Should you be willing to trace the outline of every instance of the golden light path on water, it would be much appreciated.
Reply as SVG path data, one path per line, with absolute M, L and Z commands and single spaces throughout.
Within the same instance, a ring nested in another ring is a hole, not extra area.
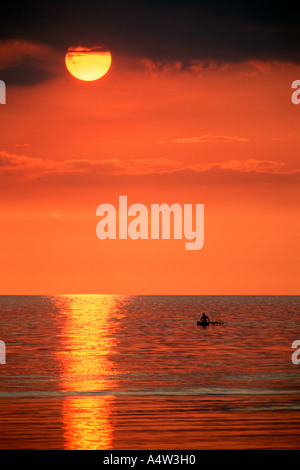
M 93 450 L 110 448 L 112 443 L 113 429 L 110 418 L 114 399 L 113 396 L 105 395 L 101 396 L 101 391 L 113 386 L 112 378 L 106 379 L 114 373 L 114 367 L 109 358 L 109 354 L 114 354 L 115 342 L 111 335 L 108 319 L 114 309 L 116 299 L 112 296 L 81 296 L 64 296 L 67 308 L 65 322 L 62 334 L 66 350 L 64 354 L 60 355 L 60 359 L 62 370 L 62 386 L 63 391 L 76 392 L 75 396 L 67 396 L 63 402 L 63 430 L 66 449 L 71 450 L 89 449 Z M 88 393 L 97 392 L 94 396 Z
M 0 296 L 0 306 L 3 331 L 8 353 L 6 364 L 0 367 L 0 449 L 7 449 L 33 449 L 120 449 L 124 450 L 141 449 L 298 449 L 300 443 L 299 368 L 291 360 L 291 345 L 299 333 L 299 297 L 193 296 L 106 296 L 67 295 L 63 296 Z M 225 324 L 207 329 L 199 328 L 196 323 L 199 313 L 204 311 L 223 320 Z

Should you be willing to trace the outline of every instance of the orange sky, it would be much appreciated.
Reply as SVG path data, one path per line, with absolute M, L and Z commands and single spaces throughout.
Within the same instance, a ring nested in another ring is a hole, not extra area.
M 95 82 L 84 82 L 71 77 L 64 66 L 64 55 L 31 43 L 32 52 L 47 59 L 47 68 L 57 73 L 51 80 L 31 86 L 11 86 L 7 88 L 7 104 L 0 107 L 1 136 L 0 163 L 1 225 L 0 294 L 120 293 L 133 294 L 299 294 L 299 118 L 300 107 L 291 103 L 291 83 L 300 77 L 300 68 L 288 63 L 247 61 L 235 64 L 196 63 L 185 69 L 178 63 L 155 63 L 146 58 L 142 61 L 132 57 L 113 56 L 111 69 L 106 76 Z M 129 203 L 205 203 L 205 247 L 199 251 L 184 251 L 184 240 L 112 240 L 100 241 L 96 236 L 96 207 L 105 201 L 117 205 L 119 195 L 127 194 Z M 6 45 L 7 58 L 20 47 Z

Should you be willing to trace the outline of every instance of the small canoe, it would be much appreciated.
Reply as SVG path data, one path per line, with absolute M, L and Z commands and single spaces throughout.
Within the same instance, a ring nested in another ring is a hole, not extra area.
M 224 323 L 221 321 L 211 321 L 207 322 L 197 321 L 197 326 L 200 326 L 205 327 L 211 325 L 221 325 Z
M 197 321 L 197 326 L 201 326 L 205 327 L 209 325 L 211 323 L 209 322 Z

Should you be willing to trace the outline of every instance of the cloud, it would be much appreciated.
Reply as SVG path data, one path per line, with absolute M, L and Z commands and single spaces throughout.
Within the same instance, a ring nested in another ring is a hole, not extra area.
M 17 148 L 24 147 L 29 147 L 29 143 L 25 143 L 27 142 L 23 143 L 19 143 L 15 144 L 16 149 Z
M 229 73 L 247 77 L 256 77 L 264 75 L 269 75 L 273 72 L 287 67 L 295 69 L 295 74 L 299 67 L 300 66 L 290 62 L 274 60 L 245 59 L 235 62 L 222 59 L 214 59 L 210 58 L 189 60 L 172 62 L 162 60 L 156 61 L 149 58 L 141 58 L 140 63 L 145 73 L 153 77 L 179 74 L 193 75 L 199 78 L 217 73 L 219 74 L 217 75 Z
M 160 61 L 154 61 L 148 58 L 143 58 L 139 61 L 146 72 L 153 76 L 157 76 L 159 74 L 165 74 L 176 73 L 180 72 L 185 69 L 183 62 L 179 61 L 174 62 Z
M 53 53 L 52 49 L 47 45 L 34 42 L 29 40 L 19 39 L 9 39 L 11 40 L 0 41 L 0 70 L 9 67 L 14 66 L 23 62 L 25 58 L 30 58 L 33 60 L 39 61 L 43 60 L 45 62 L 49 56 Z
M 54 74 L 48 71 L 32 65 L 28 63 L 26 63 L 13 67 L 9 67 L 3 70 L 0 70 L 1 79 L 4 80 L 5 84 L 9 86 L 31 86 L 48 80 L 54 76 Z
M 223 60 L 231 62 L 238 62 L 248 59 L 292 61 L 299 64 L 299 54 L 300 34 L 296 9 L 287 2 L 241 2 L 229 0 L 225 3 L 220 0 L 214 0 L 197 2 L 193 0 L 179 1 L 152 0 L 123 2 L 119 0 L 90 0 L 85 4 L 63 0 L 54 0 L 50 2 L 31 2 L 23 6 L 12 1 L 4 3 L 1 8 L 1 17 L 2 21 L 0 37 L 6 39 L 14 37 L 16 30 L 21 37 L 34 42 L 43 43 L 63 51 L 72 45 L 84 44 L 89 45 L 97 44 L 99 40 L 115 53 L 139 57 L 148 57 L 152 60 L 172 63 L 211 58 L 217 60 Z
M 8 172 L 23 169 L 31 169 L 40 168 L 38 169 L 46 168 L 47 163 L 43 159 L 37 158 L 32 158 L 25 155 L 12 154 L 5 151 L 0 151 L 0 172 Z
M 5 41 L 0 41 L 0 75 L 7 85 L 16 86 L 31 86 L 48 80 L 60 72 L 58 65 L 60 62 L 58 53 L 52 48 L 47 45 L 30 41 L 19 39 L 13 39 Z
M 50 217 L 55 219 L 63 217 L 62 216 L 62 214 L 60 213 L 52 212 L 51 214 L 50 212 Z
M 290 173 L 285 170 L 285 165 L 283 162 L 273 161 L 264 161 L 252 159 L 249 159 L 245 161 L 237 160 L 232 160 L 219 164 L 218 167 L 222 169 L 229 170 L 234 170 L 242 172 L 254 172 L 258 173 L 279 174 L 286 174 Z
M 222 60 L 216 60 L 209 58 L 199 60 L 195 59 L 190 60 L 176 61 L 175 62 L 163 60 L 156 61 L 145 57 L 140 60 L 140 63 L 144 69 L 146 73 L 154 77 L 160 75 L 166 75 L 182 73 L 187 73 L 197 75 L 198 77 L 202 77 L 205 74 L 218 71 L 218 73 L 224 72 L 237 66 L 231 62 L 226 62 Z
M 123 172 L 127 174 L 133 174 L 137 175 L 141 174 L 166 173 L 177 171 L 185 167 L 182 162 L 173 160 L 166 158 L 154 158 L 152 159 L 143 159 L 139 160 L 137 159 L 133 160 L 127 165 L 123 168 Z
M 58 161 L 33 158 L 23 155 L 10 154 L 3 151 L 0 154 L 0 176 L 2 182 L 19 183 L 24 182 L 75 185 L 83 185 L 106 184 L 114 178 L 147 178 L 150 182 L 153 177 L 172 177 L 175 181 L 178 177 L 181 182 L 188 181 L 208 182 L 212 184 L 219 182 L 244 182 L 246 175 L 255 182 L 259 175 L 259 181 L 277 181 L 279 177 L 284 180 L 290 178 L 291 182 L 299 179 L 300 169 L 287 169 L 284 163 L 279 161 L 250 159 L 246 160 L 230 160 L 223 162 L 204 162 L 189 163 L 165 158 L 135 159 L 125 162 L 116 158 L 96 160 L 85 159 Z
M 180 138 L 176 139 L 171 142 L 173 144 L 187 144 L 198 143 L 215 142 L 224 143 L 243 142 L 247 142 L 251 139 L 247 138 L 239 137 L 235 136 L 213 135 L 201 135 L 203 136 L 196 137 Z

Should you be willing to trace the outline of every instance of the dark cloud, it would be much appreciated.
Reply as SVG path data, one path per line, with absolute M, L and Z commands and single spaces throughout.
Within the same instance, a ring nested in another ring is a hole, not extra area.
M 2 79 L 7 86 L 31 86 L 48 80 L 53 77 L 54 74 L 51 72 L 27 63 L 25 63 L 20 65 L 8 67 L 4 69 L 0 70 L 1 81 Z
M 91 0 L 79 1 L 75 0 L 18 2 L 12 0 L 1 5 L 1 40 L 18 38 L 46 43 L 60 50 L 65 50 L 70 46 L 82 45 L 88 47 L 101 44 L 109 48 L 112 52 L 130 54 L 155 60 L 175 60 L 186 61 L 207 58 L 230 61 L 238 61 L 254 58 L 264 60 L 279 60 L 300 62 L 300 32 L 295 4 L 291 2 L 274 2 L 256 1 L 246 2 L 209 0 L 199 1 L 168 1 L 164 0 L 142 1 L 101 1 Z

